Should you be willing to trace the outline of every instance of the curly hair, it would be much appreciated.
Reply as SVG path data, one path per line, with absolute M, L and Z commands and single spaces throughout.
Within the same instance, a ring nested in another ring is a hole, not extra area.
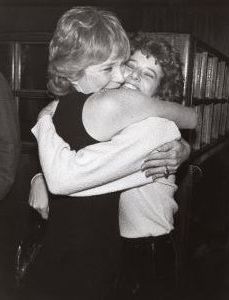
M 139 50 L 148 58 L 152 55 L 156 61 L 161 67 L 164 75 L 161 80 L 160 84 L 157 91 L 157 95 L 163 100 L 181 103 L 183 99 L 183 88 L 184 80 L 182 72 L 182 64 L 179 55 L 171 45 L 171 44 L 162 38 L 158 36 L 154 36 L 143 32 L 139 32 L 131 36 L 130 37 L 131 50 L 131 54 Z
M 49 61 L 48 72 L 49 76 L 48 89 L 56 96 L 68 94 L 72 87 L 71 81 L 76 81 L 84 74 L 84 70 L 90 65 L 101 63 L 107 60 L 110 56 L 112 52 L 116 54 L 114 58 L 126 60 L 129 56 L 130 50 L 129 40 L 118 19 L 111 12 L 88 6 L 81 7 L 79 6 L 71 9 L 64 13 L 57 23 L 57 26 L 49 46 Z

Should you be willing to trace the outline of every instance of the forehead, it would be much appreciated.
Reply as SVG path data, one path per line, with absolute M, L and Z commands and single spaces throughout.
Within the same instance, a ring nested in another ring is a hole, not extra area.
M 161 68 L 160 64 L 158 64 L 154 56 L 150 56 L 148 57 L 145 55 L 139 50 L 138 50 L 131 55 L 130 60 L 134 62 L 138 65 L 138 67 L 142 68 L 146 68 L 150 70 L 151 69 L 160 73 L 162 72 L 162 68 Z

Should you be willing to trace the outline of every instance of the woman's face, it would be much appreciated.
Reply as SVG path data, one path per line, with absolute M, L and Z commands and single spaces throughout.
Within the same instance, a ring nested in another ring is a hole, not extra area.
M 140 91 L 146 95 L 153 97 L 157 92 L 161 80 L 163 76 L 163 72 L 161 66 L 157 64 L 155 59 L 152 55 L 148 58 L 140 51 L 136 51 L 130 58 L 126 64 L 125 71 L 125 82 L 124 86 L 131 89 L 135 89 Z
M 86 94 L 93 93 L 97 92 L 105 88 L 110 89 L 118 88 L 124 81 L 124 64 L 123 60 L 115 58 L 114 52 L 105 62 L 94 65 L 89 66 L 85 69 L 84 74 L 75 84 L 77 90 Z

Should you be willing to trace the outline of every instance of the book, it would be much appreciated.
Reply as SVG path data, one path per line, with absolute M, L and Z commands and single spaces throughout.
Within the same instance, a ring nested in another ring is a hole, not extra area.
M 204 104 L 203 111 L 203 120 L 201 140 L 201 146 L 208 145 L 211 143 L 211 133 L 212 125 L 213 107 L 213 103 L 207 103 L 209 104 Z
M 197 125 L 193 133 L 193 135 L 192 142 L 191 140 L 193 150 L 196 151 L 201 149 L 201 138 L 202 128 L 203 114 L 203 110 L 204 106 L 205 105 L 202 104 L 194 106 L 194 108 L 197 114 L 198 120 Z
M 205 93 L 205 97 L 209 99 L 211 98 L 211 88 L 213 72 L 213 57 L 209 57 L 208 60 L 207 65 L 206 78 Z
M 226 128 L 225 129 L 227 135 L 229 132 L 229 102 L 227 102 L 227 113 L 226 124 Z
M 219 131 L 219 135 L 221 136 L 225 136 L 226 132 L 226 124 L 228 115 L 227 114 L 227 102 L 223 102 L 225 103 L 222 103 L 221 114 L 220 120 Z
M 218 57 L 214 56 L 213 55 L 212 71 L 211 83 L 210 98 L 213 99 L 215 98 L 216 82 L 217 73 L 218 65 Z
M 200 96 L 200 82 L 201 70 L 202 56 L 200 52 L 198 52 L 195 54 L 194 63 L 193 73 L 192 90 L 192 94 L 194 98 L 198 99 L 202 98 Z
M 221 110 L 221 103 L 219 102 L 220 103 L 215 103 L 213 107 L 213 111 L 212 126 L 211 141 L 214 142 L 218 139 L 219 133 L 219 126 Z
M 227 65 L 226 67 L 224 79 L 223 95 L 224 100 L 225 99 L 228 99 L 229 97 L 229 68 Z
M 216 99 L 221 99 L 223 98 L 223 94 L 224 78 L 225 74 L 226 62 L 224 61 L 220 61 L 218 64 L 217 75 L 216 79 L 215 96 Z
M 203 99 L 205 97 L 206 79 L 207 64 L 208 56 L 208 52 L 205 51 L 201 53 L 201 57 L 200 61 L 201 65 L 200 66 L 200 70 L 199 89 L 197 91 L 198 95 L 197 96 L 198 99 Z

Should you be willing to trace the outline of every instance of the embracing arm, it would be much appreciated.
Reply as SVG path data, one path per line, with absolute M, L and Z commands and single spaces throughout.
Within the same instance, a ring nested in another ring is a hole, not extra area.
M 83 122 L 86 129 L 91 136 L 100 141 L 105 141 L 110 139 L 116 133 L 130 125 L 151 116 L 165 118 L 175 122 L 179 129 L 192 129 L 196 127 L 197 123 L 197 115 L 193 108 L 184 106 L 179 104 L 148 97 L 138 91 L 134 90 L 121 88 L 121 89 L 110 90 L 92 95 L 86 102 L 83 111 Z
M 38 141 L 39 154 L 41 165 L 49 188 L 51 192 L 59 194 L 70 194 L 89 189 L 93 187 L 99 187 L 138 172 L 138 175 L 131 175 L 135 182 L 135 186 L 147 183 L 149 183 L 151 179 L 145 177 L 144 173 L 139 172 L 145 157 L 148 154 L 155 148 L 169 141 L 180 138 L 180 134 L 175 124 L 167 120 L 159 118 L 149 118 L 126 128 L 107 142 L 91 145 L 77 152 L 71 151 L 69 146 L 56 132 L 50 116 L 45 116 L 39 120 L 33 131 Z M 117 189 L 129 188 L 134 186 L 132 180 L 131 185 L 123 186 Z M 140 177 L 141 183 L 138 182 Z

